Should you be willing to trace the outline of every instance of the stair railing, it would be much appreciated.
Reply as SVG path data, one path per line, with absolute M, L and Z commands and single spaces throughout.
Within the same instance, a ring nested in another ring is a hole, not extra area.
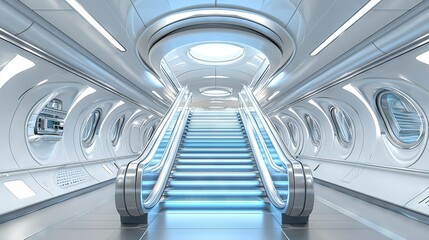
M 192 95 L 188 90 L 185 86 L 180 92 L 172 105 L 149 141 L 140 157 L 136 160 L 120 167 L 116 178 L 115 201 L 117 210 L 122 219 L 130 219 L 144 216 L 150 208 L 154 206 L 159 200 L 159 190 L 162 196 L 163 188 L 156 184 L 154 190 L 150 194 L 150 199 L 143 199 L 142 194 L 142 178 L 146 167 L 153 159 L 169 126 L 174 126 L 169 142 L 165 148 L 164 153 L 159 163 L 155 165 L 159 169 L 161 169 L 173 160 L 177 151 L 180 141 L 189 113 L 189 107 L 192 100 Z M 174 116 L 179 113 L 179 117 L 176 122 L 173 122 Z M 161 175 L 162 170 L 158 178 L 161 181 L 165 174 Z
M 267 158 L 268 165 L 273 169 L 288 176 L 286 173 L 285 169 L 280 167 L 275 164 L 271 156 L 264 140 L 254 121 L 248 108 L 246 104 L 242 99 L 241 93 L 238 97 L 242 100 L 241 103 L 243 106 L 239 110 L 248 138 L 256 163 L 259 172 L 268 197 L 271 203 L 278 209 L 282 212 L 286 212 L 288 207 L 287 202 L 282 199 L 277 189 L 276 188 L 263 156 L 263 152 Z M 263 151 L 262 152 L 259 148 L 262 144 Z
M 314 202 L 314 196 L 313 179 L 311 171 L 309 167 L 295 159 L 284 144 L 274 127 L 274 126 L 264 112 L 251 91 L 248 87 L 243 86 L 243 91 L 239 94 L 241 97 L 241 106 L 247 106 L 248 115 L 253 119 L 255 124 L 254 128 L 260 128 L 265 130 L 281 162 L 283 167 L 287 170 L 289 178 L 289 192 L 288 207 L 286 211 L 286 215 L 291 216 L 309 216 L 313 208 Z M 260 124 L 259 125 L 257 119 L 259 119 Z

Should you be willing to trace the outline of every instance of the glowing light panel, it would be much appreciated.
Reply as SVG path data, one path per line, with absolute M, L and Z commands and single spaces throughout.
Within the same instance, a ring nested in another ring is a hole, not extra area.
M 337 38 L 345 31 L 355 23 L 367 13 L 381 1 L 382 0 L 370 0 L 370 1 L 348 20 L 330 36 L 319 46 L 310 54 L 310 56 L 314 56 L 318 54 L 319 53 L 330 44 Z
M 228 89 L 218 88 L 208 88 L 210 89 L 205 89 L 200 92 L 202 95 L 210 97 L 222 97 L 231 95 L 231 91 L 226 90 Z
M 16 197 L 19 199 L 23 199 L 31 197 L 36 195 L 36 194 L 24 181 L 20 180 L 13 180 L 15 181 L 11 181 L 5 182 L 3 183 L 6 188 Z
M 428 65 L 429 65 L 429 51 L 426 52 L 416 57 L 417 60 Z
M 188 53 L 190 57 L 197 61 L 197 62 L 213 64 L 222 64 L 229 63 L 240 58 L 244 53 L 244 48 L 236 45 L 223 43 L 205 43 L 207 44 L 202 44 L 190 48 Z
M 19 73 L 24 71 L 36 65 L 31 61 L 26 58 L 19 55 L 15 55 L 17 56 L 11 60 L 0 72 L 0 88 L 2 88 L 4 84 L 5 84 L 12 78 Z
M 106 39 L 115 47 L 121 52 L 125 52 L 126 50 L 108 31 L 91 16 L 85 9 L 82 5 L 75 0 L 66 0 L 67 3 L 77 12 L 93 27 Z

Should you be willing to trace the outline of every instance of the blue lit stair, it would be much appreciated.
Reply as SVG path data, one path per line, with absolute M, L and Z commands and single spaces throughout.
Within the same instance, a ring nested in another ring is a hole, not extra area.
M 236 112 L 205 112 L 195 111 L 188 122 L 177 157 L 176 162 L 167 185 L 161 205 L 166 210 L 203 210 L 207 209 L 226 210 L 264 209 L 267 207 L 265 191 L 260 181 L 259 175 L 239 117 Z

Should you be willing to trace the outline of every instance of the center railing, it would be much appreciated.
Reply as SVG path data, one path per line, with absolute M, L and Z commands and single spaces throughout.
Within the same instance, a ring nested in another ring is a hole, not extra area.
M 160 201 L 175 159 L 187 121 L 189 115 L 192 98 L 192 92 L 191 94 L 185 86 L 181 91 L 146 146 L 142 154 L 138 159 L 123 166 L 119 169 L 116 180 L 115 201 L 117 210 L 121 217 L 123 223 L 136 221 L 143 222 L 147 220 L 147 213 Z M 142 216 L 145 220 L 140 219 Z
M 306 165 L 296 160 L 286 147 L 268 117 L 264 112 L 254 96 L 248 87 L 243 86 L 243 90 L 239 94 L 239 111 L 242 118 L 260 175 L 270 201 L 284 216 L 284 222 L 305 222 L 312 211 L 314 203 L 314 196 L 313 179 L 311 171 Z

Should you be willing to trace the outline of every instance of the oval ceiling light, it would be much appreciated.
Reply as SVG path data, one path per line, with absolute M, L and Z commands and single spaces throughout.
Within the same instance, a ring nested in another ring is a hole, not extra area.
M 204 43 L 206 44 L 201 44 L 190 48 L 188 53 L 191 58 L 198 63 L 215 65 L 218 64 L 227 64 L 232 62 L 238 59 L 244 55 L 245 49 L 239 46 L 231 44 L 223 43 Z
M 228 96 L 232 94 L 232 89 L 227 88 L 211 87 L 212 88 L 208 88 L 200 89 L 201 96 L 202 95 L 210 97 L 223 97 Z

